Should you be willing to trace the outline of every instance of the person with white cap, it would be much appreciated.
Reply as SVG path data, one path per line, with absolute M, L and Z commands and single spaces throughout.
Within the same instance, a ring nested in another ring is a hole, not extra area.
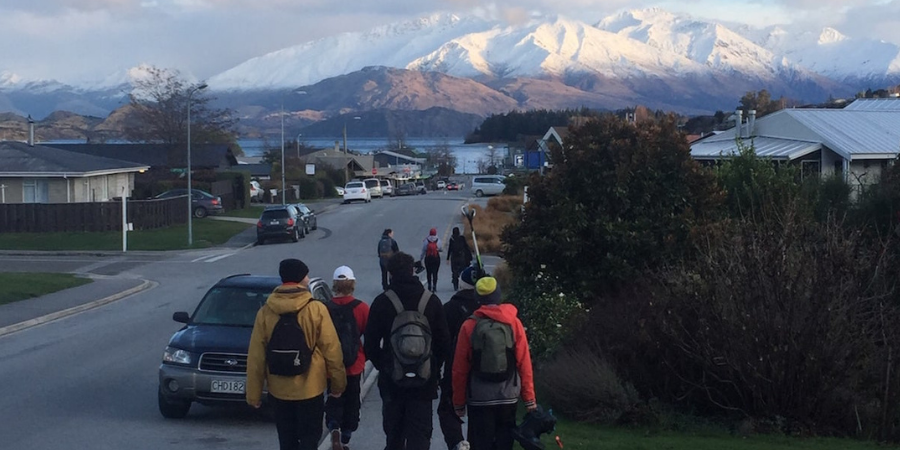
M 340 398 L 328 397 L 325 409 L 325 422 L 331 434 L 332 450 L 347 450 L 353 432 L 359 428 L 361 401 L 360 395 L 361 381 L 366 359 L 361 339 L 366 327 L 369 310 L 369 305 L 353 297 L 356 279 L 352 269 L 347 266 L 340 266 L 334 272 L 332 289 L 335 296 L 327 305 L 341 344 L 344 363 L 346 369 L 347 387 Z

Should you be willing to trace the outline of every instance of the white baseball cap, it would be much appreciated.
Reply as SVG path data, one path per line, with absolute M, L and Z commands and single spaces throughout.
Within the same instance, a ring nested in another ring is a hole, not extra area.
M 347 266 L 340 266 L 334 271 L 333 278 L 335 280 L 356 280 L 353 271 Z

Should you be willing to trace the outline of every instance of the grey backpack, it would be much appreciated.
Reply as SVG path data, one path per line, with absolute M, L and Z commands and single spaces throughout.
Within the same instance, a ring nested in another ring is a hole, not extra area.
M 392 290 L 388 290 L 384 293 L 392 303 L 397 313 L 392 323 L 390 338 L 391 354 L 391 360 L 390 377 L 394 384 L 401 387 L 417 387 L 424 386 L 431 377 L 432 367 L 432 334 L 429 322 L 424 313 L 432 294 L 428 289 L 424 291 L 418 303 L 417 310 L 411 311 L 405 310 L 397 294 Z

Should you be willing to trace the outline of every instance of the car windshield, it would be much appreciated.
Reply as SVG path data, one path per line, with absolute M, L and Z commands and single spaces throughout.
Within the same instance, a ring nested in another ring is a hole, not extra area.
M 289 212 L 285 209 L 278 209 L 276 210 L 270 210 L 264 211 L 261 217 L 261 220 L 284 219 L 289 217 Z
M 192 319 L 192 324 L 218 325 L 252 327 L 254 323 L 257 312 L 261 306 L 265 304 L 267 298 L 271 290 L 255 290 L 238 287 L 215 287 L 207 293 L 196 310 Z
M 355 182 L 351 183 L 346 184 L 346 188 L 359 188 L 363 187 L 363 184 L 360 182 Z
M 379 182 L 376 180 L 366 180 L 365 183 L 367 187 L 374 187 L 379 186 Z
M 306 214 L 310 213 L 310 212 L 309 208 L 305 205 L 304 204 L 301 204 L 297 205 L 297 208 L 301 213 Z

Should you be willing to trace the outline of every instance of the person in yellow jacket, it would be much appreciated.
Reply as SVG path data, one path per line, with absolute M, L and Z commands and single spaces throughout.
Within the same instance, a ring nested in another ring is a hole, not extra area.
M 273 406 L 277 432 L 281 450 L 316 450 L 323 431 L 324 397 L 329 378 L 331 382 L 330 396 L 339 397 L 346 388 L 346 376 L 340 342 L 327 308 L 323 303 L 313 300 L 308 288 L 308 266 L 298 259 L 286 259 L 280 262 L 279 271 L 282 282 L 268 298 L 265 305 L 258 311 L 251 335 L 247 363 L 246 402 L 257 409 L 261 406 L 264 381 L 268 388 L 268 400 Z M 294 365 L 303 366 L 303 372 L 295 376 L 272 375 L 268 352 L 274 329 L 283 316 L 296 318 L 305 341 L 300 347 L 306 347 L 306 355 L 296 357 Z

